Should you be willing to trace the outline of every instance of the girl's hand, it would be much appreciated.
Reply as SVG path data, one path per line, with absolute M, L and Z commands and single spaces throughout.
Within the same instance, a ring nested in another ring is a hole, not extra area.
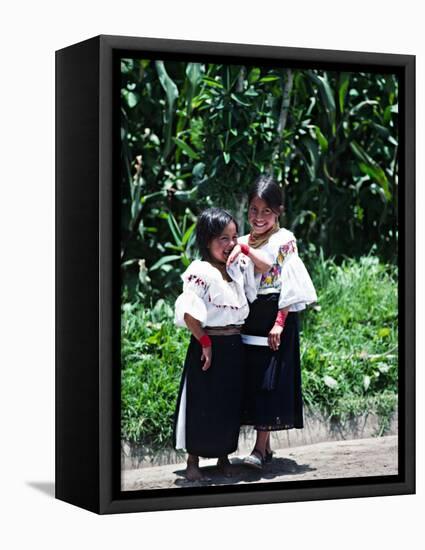
M 230 266 L 236 259 L 241 252 L 241 248 L 239 244 L 235 245 L 228 257 L 226 264 L 228 266 Z
M 277 351 L 279 349 L 280 343 L 281 335 L 283 331 L 283 327 L 279 326 L 280 325 L 275 324 L 269 333 L 268 338 L 268 342 L 269 346 L 273 351 Z
M 202 350 L 201 361 L 205 361 L 204 365 L 203 365 L 201 370 L 206 371 L 210 368 L 212 359 L 212 347 L 211 346 L 202 348 Z

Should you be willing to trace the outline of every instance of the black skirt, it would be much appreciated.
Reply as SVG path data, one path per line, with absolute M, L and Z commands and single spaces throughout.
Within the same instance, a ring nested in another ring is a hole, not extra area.
M 297 312 L 290 312 L 287 316 L 278 351 L 274 352 L 267 346 L 245 345 L 245 380 L 243 414 L 242 424 L 252 425 L 258 430 L 269 431 L 303 427 L 303 414 L 301 386 L 301 375 L 299 341 L 299 321 Z M 274 324 L 278 310 L 278 294 L 259 295 L 250 307 L 250 312 L 243 329 L 243 334 L 266 337 Z
M 207 458 L 216 458 L 232 453 L 237 449 L 242 410 L 244 361 L 244 347 L 241 340 L 241 335 L 211 336 L 212 344 L 212 363 L 208 371 L 203 371 L 201 358 L 202 350 L 198 341 L 192 335 L 187 353 L 178 396 L 174 422 L 174 448 L 177 443 L 177 422 L 184 426 L 185 442 L 184 447 L 188 453 Z M 185 390 L 186 407 L 180 407 L 184 386 Z

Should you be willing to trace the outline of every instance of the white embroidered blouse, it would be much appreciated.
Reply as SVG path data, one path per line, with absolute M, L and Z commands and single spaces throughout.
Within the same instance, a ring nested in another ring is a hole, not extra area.
M 289 306 L 289 311 L 301 311 L 309 304 L 317 301 L 317 295 L 308 272 L 298 254 L 295 236 L 287 229 L 281 228 L 270 237 L 269 241 L 258 248 L 269 256 L 272 266 L 268 272 L 255 275 L 257 295 L 273 293 L 279 293 L 278 308 L 282 309 Z M 240 243 L 248 243 L 249 234 L 238 239 Z
M 233 281 L 229 282 L 224 280 L 219 270 L 208 262 L 199 260 L 193 261 L 182 275 L 183 283 L 183 291 L 177 299 L 175 305 L 175 325 L 185 327 L 184 314 L 187 313 L 201 322 L 202 326 L 214 327 L 232 325 L 242 325 L 249 314 L 249 307 L 247 298 L 251 301 L 255 300 L 257 284 L 254 273 L 254 264 L 247 256 L 240 254 L 227 270 Z

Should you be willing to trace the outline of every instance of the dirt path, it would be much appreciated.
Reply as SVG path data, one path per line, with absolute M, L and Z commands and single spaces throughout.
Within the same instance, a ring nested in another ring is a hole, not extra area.
M 122 490 L 136 490 L 231 484 L 241 484 L 246 483 L 322 479 L 348 477 L 397 475 L 397 436 L 386 436 L 388 437 L 362 439 L 347 441 L 334 441 L 277 450 L 272 463 L 264 468 L 262 472 L 258 472 L 243 465 L 240 457 L 231 457 L 233 475 L 230 479 L 222 476 L 214 466 L 216 460 L 201 460 L 200 465 L 205 474 L 210 478 L 212 482 L 188 482 L 184 476 L 185 463 L 124 471 Z

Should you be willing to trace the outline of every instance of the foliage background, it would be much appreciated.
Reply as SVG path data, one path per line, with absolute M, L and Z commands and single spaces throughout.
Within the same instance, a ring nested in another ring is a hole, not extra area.
M 303 367 L 304 397 L 308 404 L 325 410 L 332 417 L 379 408 L 385 419 L 395 406 L 397 375 L 397 217 L 398 89 L 396 76 L 379 74 L 151 60 L 123 59 L 121 65 L 121 123 L 122 321 L 122 413 L 124 438 L 169 443 L 171 420 L 188 334 L 172 326 L 172 303 L 181 290 L 180 274 L 195 256 L 194 231 L 197 214 L 211 204 L 231 209 L 239 221 L 241 235 L 246 231 L 247 191 L 256 175 L 265 171 L 273 173 L 285 192 L 285 211 L 280 223 L 296 233 L 301 255 L 311 272 L 320 297 L 320 308 L 306 315 L 303 331 Z M 370 355 L 382 358 L 370 362 Z

